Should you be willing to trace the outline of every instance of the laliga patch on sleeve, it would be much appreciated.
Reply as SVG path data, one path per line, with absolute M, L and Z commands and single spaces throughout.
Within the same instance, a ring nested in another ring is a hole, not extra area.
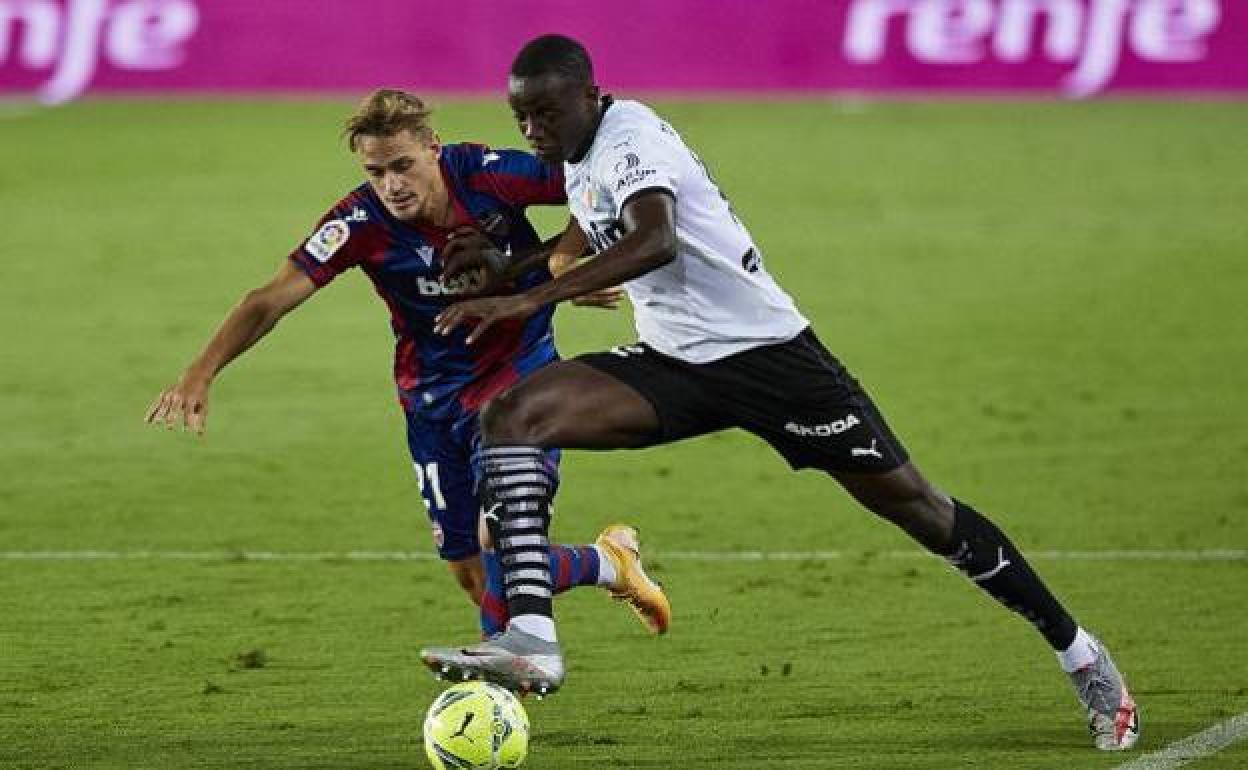
M 319 262 L 324 263 L 330 259 L 348 240 L 350 233 L 349 225 L 341 219 L 327 221 L 305 244 L 305 251 Z

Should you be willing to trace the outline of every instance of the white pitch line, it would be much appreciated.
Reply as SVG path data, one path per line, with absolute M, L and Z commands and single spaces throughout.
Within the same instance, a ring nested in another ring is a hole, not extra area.
M 101 550 L 39 550 L 35 551 L 0 551 L 0 561 L 197 561 L 220 562 L 387 562 L 434 561 L 439 557 L 430 551 L 368 551 L 358 550 L 338 552 Z M 829 561 L 845 559 L 885 559 L 914 560 L 939 558 L 916 548 L 912 550 L 866 551 L 819 550 L 815 551 L 774 551 L 752 550 L 729 551 L 659 550 L 648 552 L 647 558 L 657 561 L 682 562 L 760 562 Z M 1028 552 L 1027 557 L 1036 560 L 1101 562 L 1115 561 L 1206 562 L 1248 562 L 1248 549 L 1198 549 L 1194 550 L 1047 550 Z
M 1248 737 L 1248 712 L 1244 712 L 1206 730 L 1170 744 L 1161 750 L 1137 758 L 1125 764 L 1120 765 L 1114 770 L 1170 770 L 1210 756 L 1231 745 Z

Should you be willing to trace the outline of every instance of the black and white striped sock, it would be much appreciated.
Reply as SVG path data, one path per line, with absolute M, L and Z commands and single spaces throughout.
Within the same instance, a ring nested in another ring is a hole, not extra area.
M 550 641 L 555 641 L 552 604 L 553 584 L 549 566 L 549 529 L 552 499 L 557 485 L 556 477 L 541 448 L 521 446 L 496 446 L 481 450 L 484 477 L 483 514 L 495 535 L 495 546 L 500 556 L 505 597 L 512 626 Z

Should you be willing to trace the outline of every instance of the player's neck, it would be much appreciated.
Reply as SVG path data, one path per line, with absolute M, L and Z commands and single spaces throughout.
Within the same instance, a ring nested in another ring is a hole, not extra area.
M 568 163 L 575 164 L 581 162 L 588 153 L 592 146 L 606 112 L 613 103 L 613 97 L 609 94 L 604 94 L 600 100 L 598 113 L 593 126 L 583 143 L 568 159 Z
M 428 209 L 413 217 L 402 221 L 411 227 L 430 229 L 451 229 L 456 223 L 457 213 L 449 188 L 443 187 L 440 191 L 430 196 Z
M 435 198 L 433 207 L 436 213 L 428 224 L 439 228 L 448 229 L 454 226 L 456 218 L 455 206 L 449 189 L 443 186 L 440 197 Z

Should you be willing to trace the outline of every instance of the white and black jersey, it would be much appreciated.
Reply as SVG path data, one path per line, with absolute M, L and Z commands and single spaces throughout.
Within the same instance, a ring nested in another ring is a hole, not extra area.
M 763 345 L 791 340 L 809 325 L 789 296 L 763 268 L 761 253 L 696 154 L 687 147 L 675 130 L 645 105 L 632 101 L 608 102 L 592 144 L 578 163 L 565 163 L 565 182 L 570 210 L 598 253 L 611 245 L 623 235 L 620 213 L 629 198 L 645 190 L 665 190 L 674 196 L 677 252 L 674 261 L 624 284 L 634 310 L 638 338 L 662 354 L 692 363 L 705 363 Z
M 667 443 L 737 426 L 765 439 L 796 468 L 815 467 L 831 472 L 882 473 L 908 462 L 907 452 L 861 386 L 820 343 L 790 298 L 763 268 L 759 250 L 702 164 L 674 130 L 647 107 L 634 101 L 609 102 L 590 148 L 580 162 L 565 164 L 565 183 L 571 211 L 598 253 L 623 236 L 620 212 L 631 196 L 650 190 L 662 190 L 674 196 L 677 251 L 674 261 L 624 284 L 632 301 L 640 343 L 580 356 L 576 359 L 626 384 L 651 403 L 658 418 L 658 432 L 641 445 Z

